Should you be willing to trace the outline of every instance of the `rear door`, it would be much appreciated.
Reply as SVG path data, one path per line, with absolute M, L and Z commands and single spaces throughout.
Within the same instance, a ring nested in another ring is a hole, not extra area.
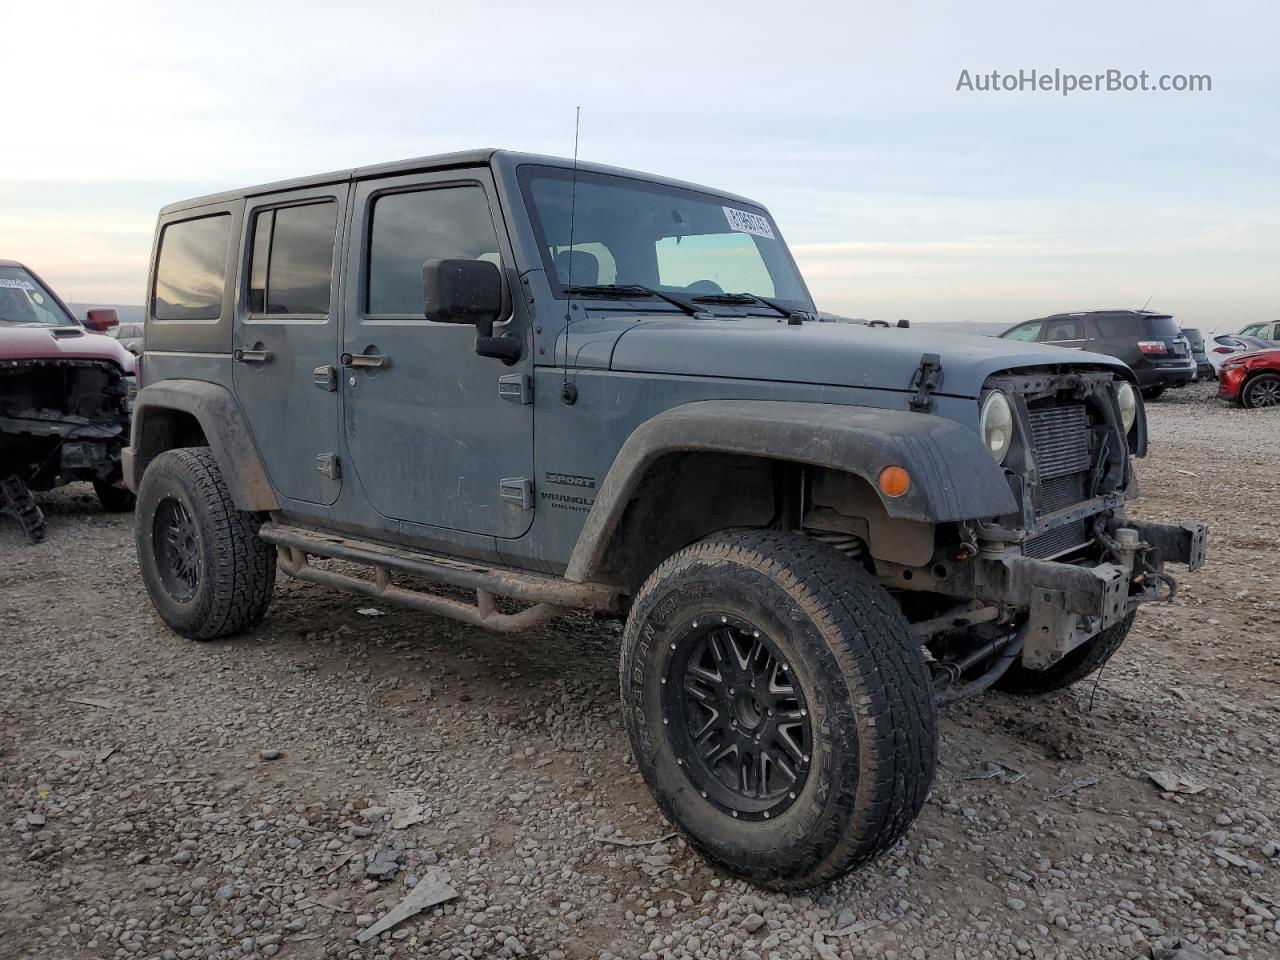
M 423 262 L 435 258 L 487 259 L 497 264 L 507 285 L 518 282 L 492 179 L 487 168 L 407 175 L 360 182 L 354 187 L 352 240 L 346 268 L 342 385 L 346 442 L 361 491 L 383 517 L 501 538 L 520 537 L 533 519 L 533 408 L 529 385 L 530 355 L 513 366 L 475 354 L 476 327 L 424 319 Z M 513 307 L 507 290 L 503 322 L 528 330 L 523 297 Z
M 335 502 L 342 484 L 337 458 L 339 429 L 336 359 L 338 338 L 339 272 L 335 269 L 346 212 L 348 188 L 346 183 L 249 201 L 245 217 L 241 288 L 234 329 L 234 384 L 257 448 L 277 493 L 285 498 L 327 505 Z
M 1136 368 L 1144 364 L 1144 357 L 1137 345 L 1142 336 L 1138 319 L 1133 314 L 1098 314 L 1091 317 L 1092 335 L 1089 345 L 1090 350 L 1118 358 L 1132 368 Z

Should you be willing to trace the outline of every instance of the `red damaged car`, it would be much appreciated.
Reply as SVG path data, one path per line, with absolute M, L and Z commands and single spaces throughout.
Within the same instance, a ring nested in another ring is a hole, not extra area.
M 1220 367 L 1218 396 L 1234 401 L 1249 409 L 1280 406 L 1280 349 L 1266 349 L 1233 356 L 1223 361 Z
M 102 335 L 119 321 L 112 309 L 90 310 L 83 324 L 38 276 L 18 262 L 0 259 L 0 513 L 14 516 L 33 543 L 44 538 L 44 519 L 31 494 L 74 481 L 91 481 L 103 506 L 109 510 L 132 510 L 133 496 L 122 484 L 121 451 L 127 444 L 135 378 L 135 358 L 115 339 Z

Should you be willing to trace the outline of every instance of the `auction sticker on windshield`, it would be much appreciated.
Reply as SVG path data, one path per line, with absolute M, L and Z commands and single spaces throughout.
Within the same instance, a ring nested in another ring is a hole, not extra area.
M 722 206 L 728 222 L 733 231 L 741 232 L 770 239 L 775 239 L 767 219 L 761 215 L 727 206 Z
M 27 291 L 35 291 L 35 286 L 30 281 L 22 280 L 17 280 L 5 278 L 0 278 L 0 287 L 7 288 L 19 289 Z

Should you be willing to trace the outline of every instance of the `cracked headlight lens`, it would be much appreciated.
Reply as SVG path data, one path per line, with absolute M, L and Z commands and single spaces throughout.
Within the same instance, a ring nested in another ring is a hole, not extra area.
M 1129 382 L 1124 381 L 1117 387 L 1117 397 L 1124 430 L 1126 434 L 1131 430 L 1136 420 L 1137 410 L 1137 399 L 1135 390 Z
M 997 463 L 1003 463 L 1011 444 L 1013 436 L 1013 418 L 1009 401 L 1003 392 L 996 390 L 987 395 L 982 404 L 980 416 L 980 432 L 984 441 Z

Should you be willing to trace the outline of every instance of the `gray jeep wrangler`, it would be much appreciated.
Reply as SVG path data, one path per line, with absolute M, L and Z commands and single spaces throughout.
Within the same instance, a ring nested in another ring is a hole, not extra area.
M 770 213 L 744 197 L 621 170 L 487 149 L 351 170 L 191 200 L 162 210 L 154 240 L 144 356 L 125 474 L 137 496 L 137 556 L 159 616 L 179 634 L 201 641 L 252 629 L 269 605 L 277 572 L 503 631 L 522 631 L 573 609 L 624 617 L 620 690 L 635 759 L 663 810 L 697 849 L 722 868 L 767 887 L 794 888 L 830 881 L 880 855 L 905 833 L 925 802 L 936 766 L 938 704 L 993 687 L 1027 695 L 1060 689 L 1099 668 L 1126 638 L 1138 604 L 1173 593 L 1164 563 L 1202 564 L 1205 527 L 1129 521 L 1124 502 L 1136 492 L 1131 457 L 1145 454 L 1146 422 L 1131 370 L 1109 357 L 1031 344 L 822 321 Z

